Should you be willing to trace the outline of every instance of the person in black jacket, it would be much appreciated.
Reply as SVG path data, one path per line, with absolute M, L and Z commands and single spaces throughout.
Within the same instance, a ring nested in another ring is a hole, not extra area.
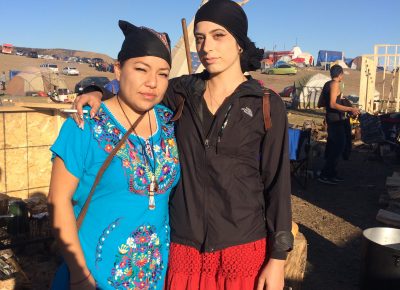
M 251 71 L 259 68 L 263 52 L 257 49 L 247 36 L 247 18 L 242 8 L 232 0 L 211 0 L 200 8 L 195 17 L 195 32 L 197 50 L 201 61 L 206 69 L 203 73 L 183 76 L 171 80 L 163 103 L 175 111 L 176 134 L 182 169 L 182 177 L 170 200 L 171 246 L 166 289 L 182 290 L 201 289 L 211 290 L 216 289 L 255 289 L 282 290 L 284 285 L 284 264 L 287 254 L 293 247 L 293 236 L 291 232 L 291 218 L 290 173 L 288 151 L 287 117 L 284 105 L 279 96 L 263 88 L 258 81 L 243 75 L 243 71 Z M 86 89 L 75 103 L 79 113 L 83 104 L 90 104 L 92 108 L 91 114 L 96 113 L 102 93 L 89 91 L 101 89 L 92 87 Z

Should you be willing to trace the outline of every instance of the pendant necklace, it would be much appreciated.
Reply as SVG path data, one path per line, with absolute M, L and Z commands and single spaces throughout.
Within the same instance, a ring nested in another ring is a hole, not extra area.
M 156 161 L 154 152 L 153 139 L 152 141 L 153 132 L 151 124 L 150 114 L 147 110 L 150 130 L 151 135 L 149 139 L 150 141 L 145 142 L 145 144 L 142 144 L 142 141 L 134 128 L 133 130 L 142 148 L 142 153 L 144 158 L 145 164 L 150 168 L 151 172 L 149 191 L 148 195 L 149 197 L 149 202 L 148 207 L 151 211 L 155 209 L 155 194 L 158 190 L 158 185 L 155 172 L 156 170 Z M 118 95 L 117 96 L 117 100 L 122 112 L 127 120 L 130 126 L 132 127 L 132 123 L 125 112 L 120 102 Z M 151 159 L 146 152 L 149 151 L 152 156 L 153 163 L 152 165 Z M 147 150 L 149 146 L 151 150 Z

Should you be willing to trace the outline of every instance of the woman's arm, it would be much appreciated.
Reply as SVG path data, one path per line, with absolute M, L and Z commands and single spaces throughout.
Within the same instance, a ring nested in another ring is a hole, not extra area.
M 59 246 L 59 248 L 70 271 L 71 289 L 95 289 L 95 282 L 86 264 L 84 256 L 78 236 L 75 218 L 71 201 L 79 180 L 67 170 L 62 159 L 58 157 L 54 157 L 53 163 L 48 200 L 54 234 Z M 72 284 L 82 282 L 75 285 Z

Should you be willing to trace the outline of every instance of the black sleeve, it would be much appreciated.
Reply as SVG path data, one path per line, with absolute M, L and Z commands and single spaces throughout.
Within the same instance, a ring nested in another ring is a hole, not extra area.
M 169 79 L 169 84 L 166 92 L 162 101 L 162 104 L 169 108 L 170 108 L 174 113 L 182 101 L 180 97 L 179 98 L 176 92 L 177 88 L 179 89 L 178 86 L 180 86 L 180 78 L 178 77 L 179 78 L 174 78 L 170 80 Z
M 272 127 L 266 133 L 263 142 L 262 154 L 261 158 L 262 174 L 264 185 L 264 192 L 266 203 L 266 213 L 268 236 L 268 253 L 270 258 L 281 259 L 286 259 L 288 253 L 293 247 L 293 236 L 291 232 L 292 221 L 291 206 L 291 193 L 290 164 L 288 150 L 288 123 L 286 111 L 284 104 L 280 97 L 272 93 L 270 98 Z

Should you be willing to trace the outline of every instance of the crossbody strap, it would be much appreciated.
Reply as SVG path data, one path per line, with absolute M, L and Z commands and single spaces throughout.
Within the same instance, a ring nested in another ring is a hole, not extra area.
M 79 230 L 82 224 L 84 218 L 86 214 L 91 200 L 96 187 L 101 179 L 102 176 L 105 171 L 111 162 L 113 158 L 118 151 L 124 143 L 125 143 L 129 136 L 137 126 L 139 123 L 143 118 L 145 114 L 143 114 L 139 116 L 139 117 L 134 123 L 128 131 L 127 131 L 119 142 L 110 153 L 98 172 L 96 178 L 89 194 L 82 209 L 79 214 L 76 223 L 78 231 Z
M 269 89 L 264 88 L 264 93 L 262 102 L 263 106 L 263 112 L 264 122 L 264 126 L 266 131 L 272 127 L 271 113 L 270 102 L 270 98 L 271 94 L 269 90 Z

